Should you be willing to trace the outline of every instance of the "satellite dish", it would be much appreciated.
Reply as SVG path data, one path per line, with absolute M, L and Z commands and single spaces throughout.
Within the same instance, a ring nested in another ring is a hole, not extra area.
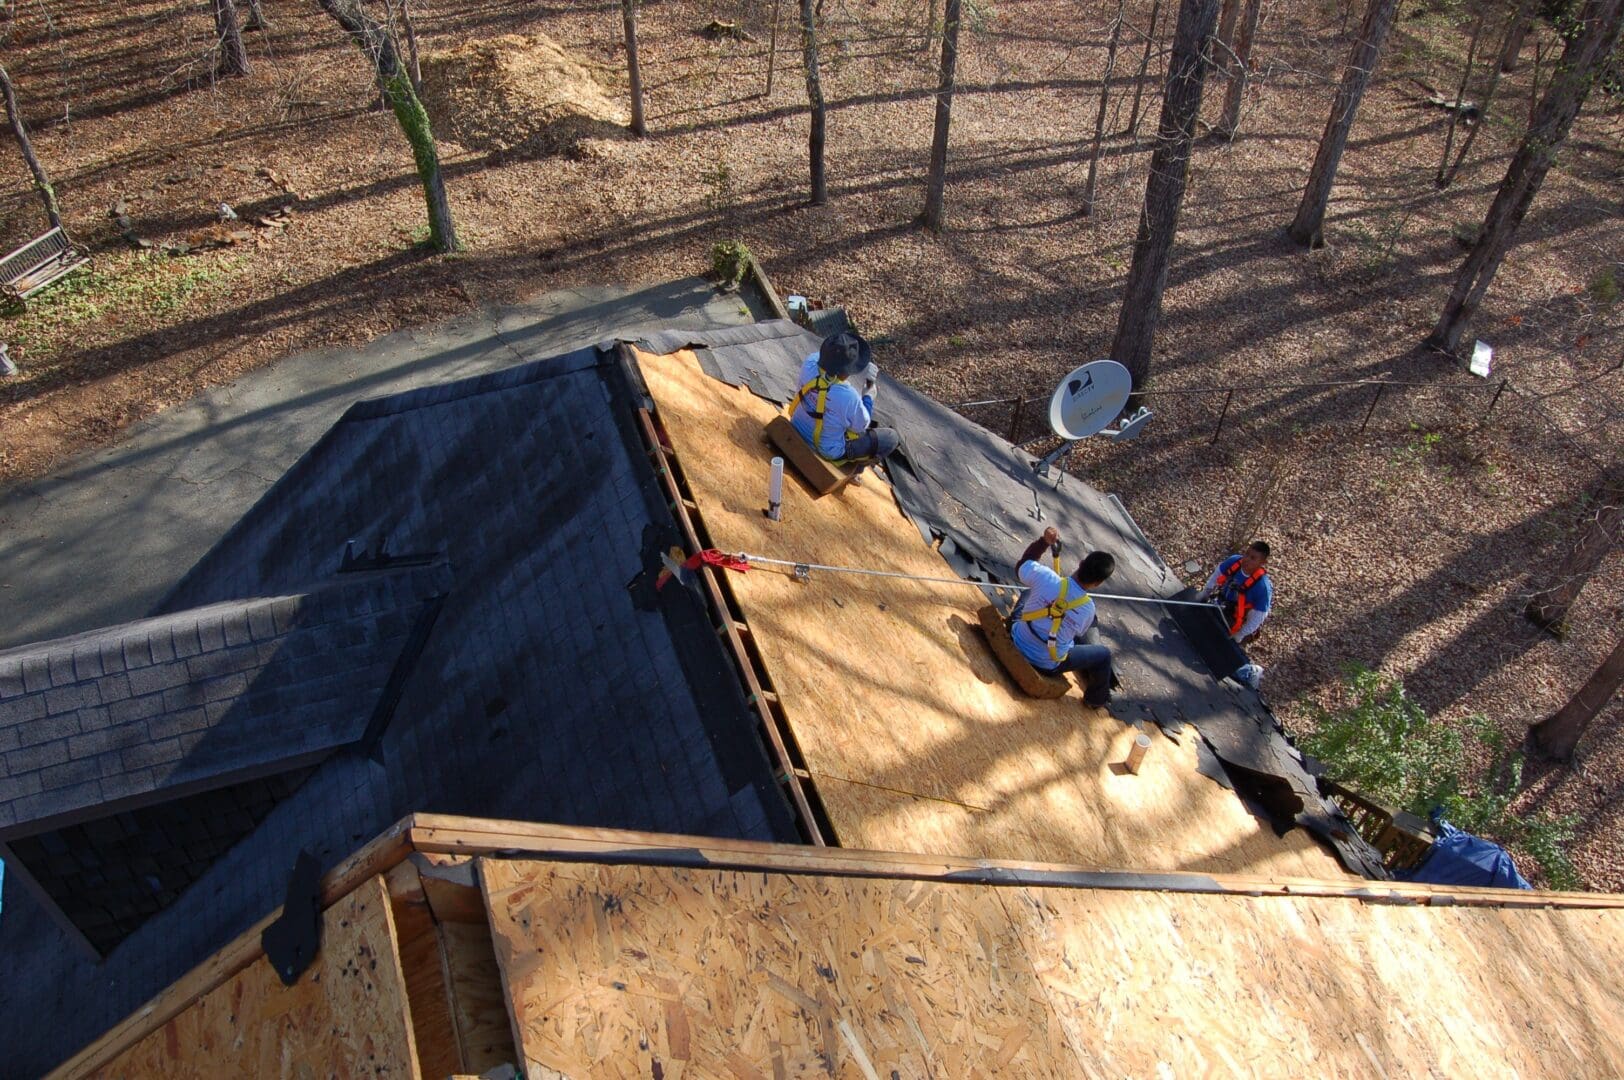
M 1091 362 L 1078 367 L 1063 379 L 1052 396 L 1049 409 L 1049 423 L 1055 434 L 1068 441 L 1075 441 L 1100 433 L 1122 412 L 1132 391 L 1132 378 L 1125 366 L 1113 360 L 1105 359 Z

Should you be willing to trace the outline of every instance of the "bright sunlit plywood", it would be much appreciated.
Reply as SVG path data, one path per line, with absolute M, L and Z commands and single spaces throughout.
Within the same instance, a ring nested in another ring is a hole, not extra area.
M 1152 752 L 1137 777 L 1119 773 L 1133 731 L 1106 713 L 1083 706 L 1077 690 L 1054 702 L 1021 697 L 980 636 L 975 613 L 983 598 L 975 588 L 817 573 L 804 585 L 785 575 L 761 570 L 728 576 L 839 838 L 845 846 L 1151 869 L 1187 869 L 1325 878 L 1346 876 L 1334 857 L 1299 829 L 1279 838 L 1253 818 L 1234 795 L 1197 773 L 1192 733 L 1180 746 L 1154 733 Z M 637 356 L 710 540 L 720 548 L 778 558 L 942 577 L 952 573 L 898 510 L 886 485 L 876 479 L 816 501 L 793 477 L 786 477 L 781 522 L 764 518 L 771 451 L 762 432 L 777 410 L 768 402 L 705 375 L 690 352 Z
M 496 951 L 528 1076 L 940 1076 L 1615 1076 L 1624 1074 L 1624 998 L 1614 973 L 1624 961 L 1624 911 L 1398 906 L 1348 897 L 1254 896 L 1079 888 L 1024 888 L 880 878 L 487 859 L 479 862 Z
M 1051 1009 L 996 889 L 950 889 L 919 882 L 643 867 L 552 864 L 485 859 L 480 864 L 495 945 L 528 1077 L 967 1077 L 999 1075 L 1060 1078 L 1075 1075 L 1064 1027 Z

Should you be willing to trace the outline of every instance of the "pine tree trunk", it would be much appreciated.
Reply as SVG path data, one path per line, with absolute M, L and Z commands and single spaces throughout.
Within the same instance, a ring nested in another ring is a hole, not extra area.
M 1244 13 L 1239 23 L 1233 47 L 1234 56 L 1229 59 L 1233 66 L 1227 89 L 1223 112 L 1218 127 L 1219 133 L 1232 140 L 1237 132 L 1243 100 L 1249 77 L 1250 57 L 1261 11 L 1261 0 L 1246 0 Z
M 1333 103 L 1328 122 L 1318 146 L 1315 159 L 1297 211 L 1288 233 L 1296 243 L 1318 248 L 1322 243 L 1323 223 L 1338 166 L 1361 101 L 1376 67 L 1384 40 L 1391 25 L 1400 0 L 1369 0 L 1369 4 Z
M 1212 45 L 1211 40 L 1218 13 L 1218 0 L 1181 0 L 1166 80 L 1157 137 L 1150 166 L 1143 208 L 1116 334 L 1109 355 L 1129 369 L 1135 389 L 1142 388 L 1149 376 L 1150 359 L 1181 206 L 1188 178 L 1188 166 Z
M 1588 727 L 1624 685 L 1624 637 L 1621 637 L 1612 650 L 1586 682 L 1559 711 L 1531 727 L 1528 739 L 1538 753 L 1553 760 L 1569 760 Z
M 13 85 L 4 66 L 0 64 L 0 95 L 3 99 L 8 118 L 26 164 L 32 174 L 35 186 L 42 200 L 49 222 L 53 228 L 62 228 L 62 220 L 54 189 L 47 174 L 35 153 L 16 99 Z
M 646 135 L 642 81 L 638 53 L 637 26 L 637 0 L 622 0 L 623 24 L 631 98 L 631 129 L 634 135 L 641 138 Z
M 803 54 L 810 114 L 809 149 L 810 184 L 811 188 L 810 203 L 814 205 L 825 205 L 828 197 L 824 161 L 826 113 L 819 75 L 818 51 L 813 0 L 801 0 Z
M 1427 346 L 1454 356 L 1468 323 L 1477 310 L 1573 122 L 1605 64 L 1616 48 L 1624 20 L 1624 0 L 1587 0 L 1576 24 L 1577 34 L 1568 40 L 1534 120 L 1512 161 L 1488 213 L 1480 238 L 1466 259 L 1437 325 L 1425 341 Z
M 436 250 L 446 252 L 460 249 L 439 165 L 437 151 L 428 116 L 416 95 L 391 36 L 353 0 L 319 0 L 321 7 L 329 13 L 374 65 L 377 81 L 411 147 L 424 192 L 429 222 L 431 243 Z
M 946 0 L 940 74 L 936 102 L 933 139 L 927 179 L 927 196 L 922 220 L 925 227 L 940 233 L 944 223 L 945 184 L 952 102 L 955 80 L 956 58 L 960 26 L 961 0 Z
M 240 25 L 234 0 L 212 0 L 217 31 L 217 43 L 219 47 L 219 56 L 216 69 L 219 74 L 227 76 L 245 76 L 250 70 L 249 60 L 241 35 Z
M 249 13 L 247 20 L 242 25 L 243 31 L 265 31 L 269 29 L 269 23 L 263 13 L 261 0 L 247 0 Z
M 1111 28 L 1106 62 L 1102 79 L 1093 141 L 1081 212 L 1085 217 L 1092 214 L 1096 196 L 1098 167 L 1103 144 L 1103 134 L 1109 99 L 1109 87 L 1122 32 L 1125 0 L 1118 0 L 1116 15 Z
M 1576 527 L 1577 538 L 1552 572 L 1550 583 L 1530 600 L 1524 609 L 1524 616 L 1531 622 L 1560 636 L 1565 632 L 1565 622 L 1572 605 L 1604 559 L 1624 534 L 1624 471 L 1604 476 L 1584 499 L 1582 515 Z
M 1156 31 L 1162 0 L 1153 0 L 1149 23 L 1140 64 L 1135 79 L 1135 89 L 1129 121 L 1124 131 L 1132 138 L 1137 139 L 1137 130 L 1140 118 L 1144 84 L 1154 46 Z
M 1500 57 L 1500 72 L 1511 73 L 1517 70 L 1523 45 L 1533 20 L 1520 8 L 1520 17 L 1514 21 Z

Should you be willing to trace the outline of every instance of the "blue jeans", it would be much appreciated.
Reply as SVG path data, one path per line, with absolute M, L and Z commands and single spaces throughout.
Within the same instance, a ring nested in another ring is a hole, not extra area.
M 900 441 L 900 436 L 894 428 L 876 427 L 866 431 L 857 438 L 847 442 L 845 446 L 844 461 L 856 464 L 860 463 L 865 464 L 884 459 L 896 450 Z
M 1094 706 L 1103 706 L 1111 700 L 1113 683 L 1115 679 L 1110 647 L 1100 644 L 1097 623 L 1089 627 L 1079 643 L 1073 644 L 1066 657 L 1054 668 L 1042 669 L 1053 675 L 1071 671 L 1086 677 L 1085 703 Z

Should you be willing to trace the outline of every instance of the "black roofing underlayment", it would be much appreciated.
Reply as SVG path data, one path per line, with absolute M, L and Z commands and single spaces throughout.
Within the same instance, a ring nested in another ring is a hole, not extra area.
M 67 940 L 43 906 L 7 874 L 0 944 L 0 1078 L 38 1076 L 137 1008 L 280 903 L 301 848 L 328 868 L 409 812 L 436 812 L 790 842 L 800 839 L 790 808 L 774 781 L 753 714 L 704 611 L 680 589 L 652 605 L 626 588 L 642 567 L 645 536 L 675 537 L 675 525 L 635 426 L 635 398 L 613 353 L 585 349 L 484 376 L 356 404 L 183 578 L 153 614 L 181 626 L 212 604 L 242 609 L 244 598 L 290 597 L 330 585 L 347 598 L 353 580 L 418 575 L 443 562 L 446 594 L 409 670 L 391 674 L 377 699 L 394 701 L 393 718 L 368 752 L 358 744 L 331 755 L 269 810 L 228 788 L 205 794 L 209 806 L 186 814 L 250 828 L 193 883 L 97 963 Z M 190 845 L 213 856 L 217 839 L 173 826 L 146 828 L 140 816 L 174 803 L 111 818 L 107 841 L 159 832 L 162 851 Z M 348 716 L 370 729 L 367 706 L 358 700 Z M 163 665 L 149 644 L 146 668 Z
M 903 441 L 889 468 L 895 499 L 928 542 L 939 538 L 944 556 L 963 577 L 1012 583 L 1018 554 L 1048 525 L 1057 527 L 1073 553 L 1106 549 L 1118 557 L 1110 592 L 1171 599 L 1183 586 L 1117 500 L 1057 471 L 1048 480 L 1034 476 L 1032 456 L 926 396 L 883 378 L 876 399 L 875 420 L 900 431 Z M 1324 839 L 1350 871 L 1372 878 L 1387 878 L 1378 856 L 1320 791 L 1265 702 L 1256 693 L 1214 673 L 1167 607 L 1100 601 L 1100 635 L 1112 647 L 1123 688 L 1109 708 L 1123 722 L 1155 722 L 1169 738 L 1179 739 L 1186 725 L 1195 729 L 1204 772 L 1232 788 L 1280 832 L 1298 824 Z M 691 347 L 707 374 L 782 405 L 795 394 L 800 366 L 817 347 L 819 338 L 790 322 L 776 321 L 714 331 L 661 333 L 638 343 L 657 355 Z

